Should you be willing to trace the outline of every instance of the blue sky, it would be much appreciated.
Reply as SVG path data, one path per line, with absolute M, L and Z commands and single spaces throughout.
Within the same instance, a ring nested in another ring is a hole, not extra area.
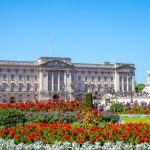
M 147 75 L 146 71 L 150 69 L 150 0 L 0 0 L 0 59 L 5 60 L 35 60 L 41 56 L 50 56 L 50 50 L 49 41 L 52 40 L 52 56 L 61 57 L 71 57 L 73 62 L 98 63 L 105 61 L 109 61 L 112 63 L 120 62 L 127 63 L 134 63 L 136 67 L 136 79 L 138 83 L 142 82 L 146 82 Z

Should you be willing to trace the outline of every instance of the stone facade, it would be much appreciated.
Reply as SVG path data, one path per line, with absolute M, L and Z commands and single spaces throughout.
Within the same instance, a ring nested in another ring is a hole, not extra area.
M 148 75 L 147 80 L 147 82 L 144 89 L 143 88 L 142 92 L 147 94 L 147 96 L 150 96 L 150 71 L 147 71 Z
M 130 92 L 135 90 L 135 69 L 134 64 L 126 64 L 120 63 L 112 64 L 108 62 L 105 62 L 101 64 L 94 64 L 72 63 L 71 58 L 51 57 L 42 57 L 35 61 L 0 61 L 0 95 L 2 99 L 7 101 L 26 100 L 44 100 L 61 99 L 59 100 L 68 99 L 74 99 L 80 94 L 84 93 L 88 91 L 92 92 L 96 92 L 99 94 L 104 93 L 107 87 L 113 87 L 116 92 Z

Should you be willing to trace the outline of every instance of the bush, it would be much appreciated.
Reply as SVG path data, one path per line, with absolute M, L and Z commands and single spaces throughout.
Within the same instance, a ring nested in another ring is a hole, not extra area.
M 93 108 L 93 102 L 92 97 L 92 93 L 86 93 L 86 97 L 85 106 L 91 108 Z
M 104 111 L 106 112 L 102 112 L 102 117 L 101 121 L 104 122 L 111 122 L 115 123 L 119 122 L 119 115 L 113 113 L 108 111 Z
M 15 109 L 1 109 L 0 112 L 0 126 L 11 127 L 9 126 L 14 126 L 19 123 L 23 123 L 27 120 L 26 119 L 24 115 L 23 112 L 20 111 Z
M 110 111 L 115 112 L 122 112 L 124 110 L 124 106 L 123 105 L 119 103 L 114 103 L 116 104 L 112 104 L 110 108 Z
M 83 123 L 86 129 L 87 127 L 87 129 L 94 125 L 98 125 L 99 124 L 101 119 L 102 119 L 102 115 L 100 111 L 96 110 L 91 111 L 93 110 L 86 112 L 86 114 L 85 114 L 83 119 Z

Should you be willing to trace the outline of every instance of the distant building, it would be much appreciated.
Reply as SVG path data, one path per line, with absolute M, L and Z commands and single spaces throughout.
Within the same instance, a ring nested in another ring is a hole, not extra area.
M 135 69 L 134 64 L 126 64 L 120 63 L 112 64 L 108 62 L 105 62 L 101 64 L 74 63 L 71 62 L 71 58 L 51 57 L 42 57 L 35 61 L 0 61 L 0 96 L 6 101 L 29 100 L 48 100 L 57 99 L 61 100 L 66 99 L 75 99 L 80 93 L 84 93 L 88 91 L 92 92 L 96 92 L 100 94 L 104 93 L 107 87 L 113 87 L 116 92 L 129 92 L 135 90 L 135 78 L 134 74 Z
M 147 84 L 146 84 L 144 89 L 142 91 L 144 95 L 144 93 L 149 96 L 150 96 L 150 71 L 146 72 L 148 73 L 147 82 Z

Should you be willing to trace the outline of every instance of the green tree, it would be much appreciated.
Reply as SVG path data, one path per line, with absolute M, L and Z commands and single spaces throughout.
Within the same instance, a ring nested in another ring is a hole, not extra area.
M 145 85 L 146 84 L 144 84 L 140 83 L 142 84 L 137 84 L 136 87 L 136 91 L 137 93 L 142 91 L 144 89 Z
M 93 102 L 92 93 L 86 93 L 86 97 L 85 106 L 91 108 L 93 107 Z

